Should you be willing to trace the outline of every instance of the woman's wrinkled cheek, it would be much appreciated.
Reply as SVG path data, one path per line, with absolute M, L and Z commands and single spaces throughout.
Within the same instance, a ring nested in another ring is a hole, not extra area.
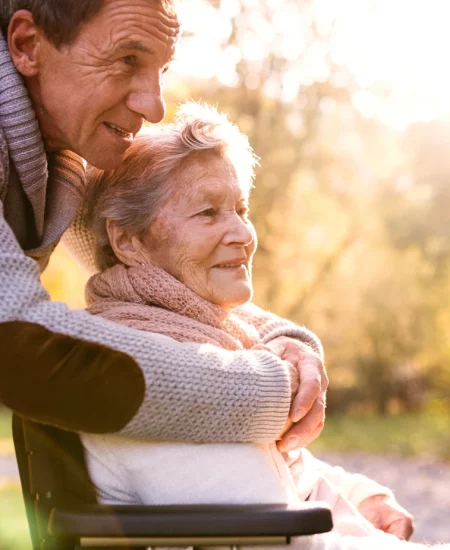
M 201 268 L 201 262 L 192 249 L 192 239 L 196 237 L 190 233 L 186 228 L 178 227 L 177 232 L 176 245 L 174 242 L 171 247 L 172 249 L 171 253 L 173 258 L 177 278 L 191 288 L 200 280 L 202 279 Z
M 170 250 L 174 243 L 174 225 L 168 216 L 164 215 L 160 215 L 153 221 L 145 238 L 144 243 L 147 251 L 156 261 L 160 258 L 167 257 Z
M 183 279 L 183 274 L 189 267 L 189 233 L 184 226 L 183 221 L 163 213 L 156 218 L 152 224 L 145 241 L 146 248 L 151 258 L 155 262 L 173 276 L 181 280 Z
M 170 249 L 172 274 L 192 290 L 202 295 L 207 285 L 207 275 L 205 271 L 205 262 L 208 256 L 208 252 L 202 238 L 199 240 L 198 229 L 194 227 L 185 225 L 181 222 L 172 226 L 170 236 L 174 237 L 167 245 Z

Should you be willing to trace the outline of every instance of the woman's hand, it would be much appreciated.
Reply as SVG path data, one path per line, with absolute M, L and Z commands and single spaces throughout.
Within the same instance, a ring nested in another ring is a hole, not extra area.
M 306 446 L 319 435 L 323 428 L 325 417 L 325 408 L 326 400 L 325 393 L 328 386 L 328 378 L 323 364 L 320 358 L 308 345 L 289 337 L 281 336 L 266 344 L 275 354 L 288 363 L 290 372 L 292 402 L 289 417 L 280 435 L 281 439 L 277 445 L 281 453 Z
M 371 523 L 377 528 L 383 531 L 394 535 L 401 539 L 408 540 L 414 531 L 414 525 L 413 516 L 400 506 L 393 497 L 385 495 L 374 495 L 363 500 L 358 507 L 359 512 Z

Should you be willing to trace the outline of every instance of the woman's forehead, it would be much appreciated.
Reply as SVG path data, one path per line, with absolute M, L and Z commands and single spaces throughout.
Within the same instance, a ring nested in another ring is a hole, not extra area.
M 188 159 L 179 172 L 177 186 L 180 192 L 187 195 L 196 200 L 216 200 L 222 198 L 233 190 L 234 194 L 244 198 L 248 198 L 249 192 L 249 185 L 240 181 L 238 174 L 231 160 L 227 156 L 209 155 L 199 156 L 193 159 Z

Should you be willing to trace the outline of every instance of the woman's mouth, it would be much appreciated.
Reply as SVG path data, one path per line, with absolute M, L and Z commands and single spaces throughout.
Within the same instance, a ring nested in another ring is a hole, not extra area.
M 215 268 L 225 269 L 229 270 L 233 270 L 237 269 L 246 268 L 246 262 L 240 261 L 238 262 L 234 262 L 218 264 L 214 265 Z

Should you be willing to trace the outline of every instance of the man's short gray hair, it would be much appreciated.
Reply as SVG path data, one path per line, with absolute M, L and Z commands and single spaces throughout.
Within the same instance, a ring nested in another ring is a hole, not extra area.
M 176 192 L 178 179 L 189 159 L 207 157 L 208 154 L 215 154 L 230 161 L 241 185 L 251 188 L 257 159 L 250 146 L 247 137 L 239 131 L 238 127 L 229 121 L 226 115 L 220 113 L 213 107 L 190 102 L 181 106 L 177 112 L 174 123 L 144 128 L 127 151 L 122 163 L 116 170 L 102 171 L 92 168 L 88 170 L 88 191 L 86 201 L 86 221 L 96 241 L 96 257 L 97 267 L 102 271 L 118 263 L 110 244 L 106 227 L 107 219 L 141 238 L 146 234 L 150 225 L 167 200 Z
M 76 37 L 82 25 L 86 23 L 100 11 L 103 5 L 104 0 L 0 0 L 0 26 L 3 33 L 6 36 L 10 20 L 14 13 L 22 9 L 30 11 L 37 26 L 43 29 L 45 35 L 48 40 L 58 47 L 64 44 L 70 44 Z
M 88 22 L 99 13 L 104 4 L 104 0 L 0 0 L 0 28 L 6 38 L 9 23 L 14 13 L 22 9 L 31 12 L 35 24 L 43 30 L 46 37 L 52 44 L 58 48 L 64 45 L 70 45 L 76 38 L 82 26 Z M 170 14 L 173 9 L 174 0 L 152 0 L 162 5 Z

